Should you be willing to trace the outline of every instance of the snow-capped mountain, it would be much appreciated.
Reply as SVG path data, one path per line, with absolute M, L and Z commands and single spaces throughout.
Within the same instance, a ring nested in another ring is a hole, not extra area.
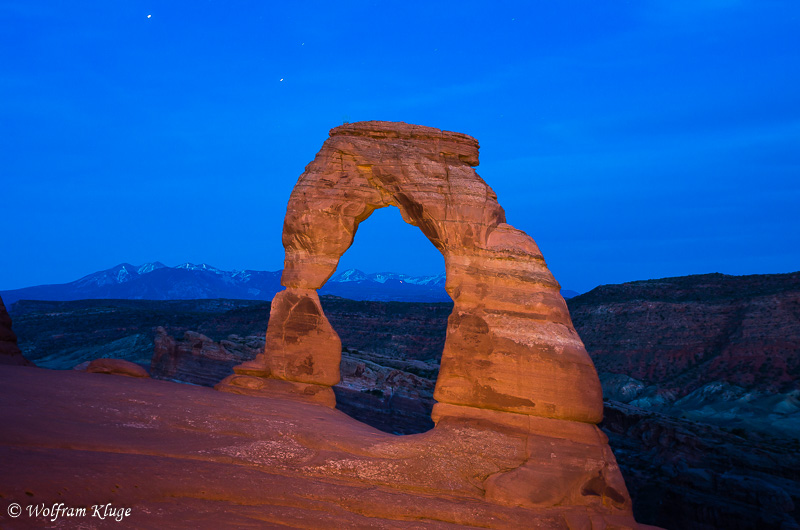
M 349 269 L 335 275 L 328 281 L 337 283 L 356 282 L 374 282 L 384 284 L 388 281 L 395 281 L 415 285 L 438 286 L 444 287 L 445 281 L 445 273 L 431 276 L 412 276 L 400 273 L 388 272 L 383 272 L 367 274 L 357 269 Z
M 138 274 L 145 274 L 154 270 L 166 267 L 165 265 L 159 262 L 155 262 L 151 263 L 147 263 L 140 266 L 137 270 Z
M 360 270 L 356 269 L 349 269 L 339 273 L 337 273 L 332 276 L 329 281 L 342 283 L 349 282 L 365 281 L 368 280 L 368 276 Z
M 200 264 L 184 263 L 171 268 L 158 261 L 137 266 L 124 263 L 110 269 L 94 273 L 67 284 L 43 285 L 0 292 L 7 308 L 19 299 L 61 301 L 87 299 L 150 299 L 154 300 L 226 298 L 233 299 L 268 300 L 283 288 L 280 283 L 282 271 L 264 271 L 242 270 L 225 271 L 204 263 Z M 334 275 L 318 292 L 322 295 L 333 295 L 356 300 L 433 302 L 452 302 L 445 290 L 445 274 L 426 276 L 413 276 L 395 272 L 365 273 L 356 269 L 349 269 Z
M 239 270 L 225 271 L 205 263 L 195 264 L 187 262 L 170 268 L 159 261 L 136 266 L 125 262 L 110 269 L 93 273 L 70 283 L 53 285 L 44 285 L 0 292 L 3 299 L 8 306 L 21 299 L 62 301 L 84 299 L 194 299 L 219 298 L 269 300 L 283 288 L 280 283 L 282 271 L 269 271 Z M 366 274 L 356 268 L 337 274 L 320 290 L 320 294 L 330 294 L 347 298 L 370 300 L 415 301 L 450 301 L 442 285 L 429 282 L 431 277 L 416 277 L 395 273 Z
M 182 264 L 175 267 L 177 269 L 181 269 L 195 271 L 211 272 L 215 274 L 221 275 L 225 275 L 229 271 L 223 271 L 217 268 L 204 263 L 198 265 L 187 262 Z M 233 272 L 238 272 L 236 271 L 230 271 Z
M 63 301 L 85 299 L 152 299 L 156 300 L 177 299 L 228 298 L 241 299 L 271 299 L 277 291 L 282 289 L 280 282 L 281 271 L 272 272 L 256 271 L 223 271 L 209 265 L 186 263 L 171 268 L 158 261 L 136 266 L 126 263 L 88 275 L 75 281 L 64 284 L 35 286 L 21 289 L 0 292 L 5 303 L 9 305 L 20 299 Z
M 366 273 L 357 269 L 349 269 L 336 274 L 319 290 L 320 294 L 329 294 L 357 300 L 433 302 L 452 302 L 444 288 L 444 273 L 433 276 L 411 276 L 406 274 L 390 272 Z
M 145 264 L 140 266 L 135 266 L 125 263 L 104 271 L 93 273 L 71 283 L 78 289 L 90 289 L 94 287 L 100 287 L 125 283 L 134 280 L 140 276 L 154 271 L 166 267 L 165 265 L 159 262 Z
M 445 273 L 444 272 L 437 275 L 429 276 L 412 277 L 408 277 L 405 281 L 409 283 L 418 284 L 416 285 L 440 286 L 444 287 L 446 279 Z

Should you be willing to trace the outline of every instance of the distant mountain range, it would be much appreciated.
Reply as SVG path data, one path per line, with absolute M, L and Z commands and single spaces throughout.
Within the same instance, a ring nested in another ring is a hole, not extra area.
M 209 298 L 267 299 L 280 289 L 280 272 L 240 271 L 226 272 L 204 264 L 196 265 L 188 263 L 173 268 L 157 262 L 137 266 L 122 264 L 110 269 L 91 274 L 70 283 L 38 286 L 0 292 L 5 303 L 10 305 L 19 299 L 63 301 L 85 299 L 151 299 L 155 300 Z
M 0 291 L 0 295 L 8 308 L 19 299 L 36 300 L 65 301 L 87 299 L 139 299 L 162 300 L 214 299 L 219 298 L 257 300 L 269 300 L 283 288 L 279 282 L 283 271 L 225 271 L 206 264 L 185 263 L 174 267 L 155 262 L 137 266 L 125 263 L 110 269 L 94 273 L 65 284 L 42 285 L 12 290 Z M 356 269 L 348 269 L 333 276 L 319 292 L 356 300 L 389 301 L 451 302 L 445 290 L 445 274 L 426 276 L 413 276 L 399 273 L 385 272 L 368 274 Z M 569 298 L 578 294 L 573 291 L 562 290 L 562 295 Z

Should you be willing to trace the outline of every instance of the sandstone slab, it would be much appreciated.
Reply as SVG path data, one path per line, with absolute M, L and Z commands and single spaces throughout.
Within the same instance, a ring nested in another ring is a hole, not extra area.
M 53 523 L 42 518 L 11 519 L 6 513 L 8 504 L 87 506 L 107 503 L 132 510 L 124 521 L 60 520 L 61 527 L 179 528 L 288 527 L 454 528 L 458 527 L 567 529 L 642 528 L 604 492 L 608 482 L 589 481 L 570 491 L 587 499 L 578 505 L 549 506 L 549 499 L 537 507 L 512 495 L 518 489 L 496 485 L 498 503 L 484 496 L 486 477 L 500 477 L 502 470 L 521 466 L 528 458 L 549 459 L 546 447 L 556 444 L 559 456 L 585 463 L 582 445 L 564 446 L 577 435 L 552 429 L 532 442 L 528 433 L 510 427 L 498 429 L 482 420 L 445 419 L 431 432 L 400 437 L 380 432 L 330 408 L 283 397 L 264 398 L 215 392 L 211 389 L 150 379 L 99 377 L 79 371 L 34 370 L 0 365 L 0 462 L 0 526 L 11 528 L 41 527 Z M 587 445 L 602 451 L 602 438 Z

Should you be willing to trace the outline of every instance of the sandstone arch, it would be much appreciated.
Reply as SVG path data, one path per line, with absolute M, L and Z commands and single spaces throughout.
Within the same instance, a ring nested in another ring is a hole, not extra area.
M 239 383 L 283 388 L 334 405 L 331 387 L 339 381 L 340 344 L 321 307 L 316 292 L 335 271 L 339 259 L 352 243 L 359 224 L 378 208 L 396 205 L 405 221 L 418 227 L 445 257 L 448 292 L 454 301 L 435 396 L 434 420 L 447 415 L 485 415 L 487 410 L 596 424 L 602 416 L 602 394 L 594 367 L 573 327 L 563 297 L 534 240 L 508 224 L 494 192 L 476 173 L 479 143 L 468 135 L 401 123 L 363 122 L 336 127 L 299 179 L 289 199 L 283 232 L 286 255 L 282 284 L 287 288 L 273 299 L 265 355 L 236 369 L 236 373 L 262 377 L 269 381 Z
M 338 261 L 351 244 L 359 224 L 378 208 L 396 205 L 405 221 L 418 227 L 445 257 L 447 291 L 454 300 L 435 395 L 434 430 L 389 441 L 378 438 L 372 447 L 351 448 L 381 470 L 388 455 L 415 455 L 424 462 L 431 451 L 457 455 L 442 473 L 458 469 L 455 483 L 493 503 L 534 508 L 580 506 L 593 510 L 580 514 L 575 527 L 593 527 L 586 514 L 620 515 L 631 523 L 630 499 L 606 437 L 596 425 L 602 417 L 602 394 L 596 371 L 571 321 L 567 306 L 533 238 L 509 225 L 492 189 L 476 173 L 479 143 L 467 135 L 403 123 L 363 122 L 336 127 L 299 179 L 290 197 L 282 234 L 286 255 L 282 284 L 287 288 L 273 298 L 264 354 L 240 366 L 217 388 L 233 392 L 293 396 L 334 407 L 336 402 L 331 387 L 339 381 L 340 341 L 324 314 L 316 292 L 335 271 Z M 391 482 L 404 481 L 425 489 L 430 474 L 410 465 L 392 470 Z M 341 473 L 351 463 L 337 462 L 331 467 Z

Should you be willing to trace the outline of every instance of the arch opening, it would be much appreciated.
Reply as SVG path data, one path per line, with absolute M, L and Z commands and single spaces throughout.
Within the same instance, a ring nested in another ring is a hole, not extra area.
M 444 258 L 418 227 L 408 224 L 395 206 L 377 209 L 357 227 L 353 243 L 340 259 L 335 273 L 319 291 L 321 304 L 328 319 L 341 340 L 342 350 L 340 369 L 341 382 L 333 387 L 337 408 L 357 420 L 389 433 L 402 435 L 424 432 L 434 427 L 430 414 L 434 403 L 433 395 L 443 351 L 448 317 L 454 304 L 444 289 Z

